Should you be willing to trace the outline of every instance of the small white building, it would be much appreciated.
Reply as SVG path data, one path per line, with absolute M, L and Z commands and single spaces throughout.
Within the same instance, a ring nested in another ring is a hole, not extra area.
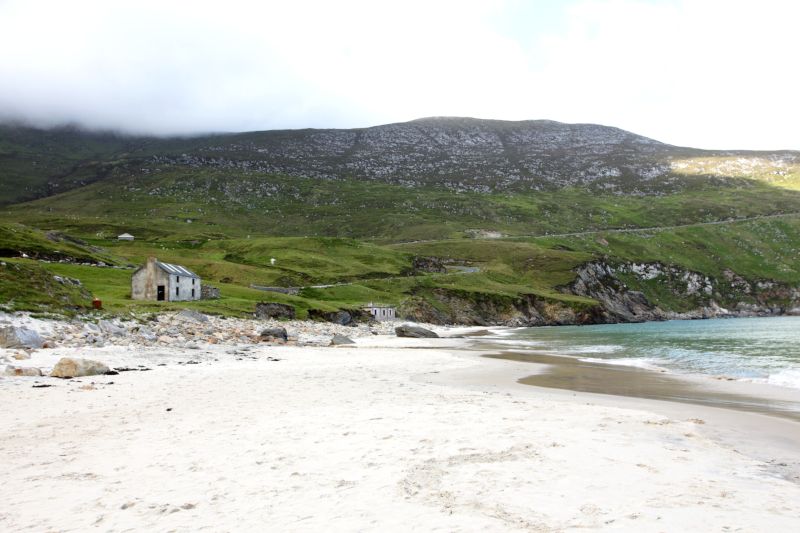
M 182 301 L 199 300 L 201 296 L 201 278 L 181 265 L 170 264 L 158 261 L 155 257 L 149 257 L 145 265 L 136 270 L 132 275 L 131 284 L 131 298 L 137 300 L 174 301 Z
M 396 319 L 396 308 L 391 306 L 384 306 L 370 302 L 363 308 L 366 310 L 372 315 L 375 320 L 380 321 L 390 321 Z
M 117 236 L 117 240 L 122 241 L 134 241 L 135 237 L 132 235 L 128 233 L 124 233 Z

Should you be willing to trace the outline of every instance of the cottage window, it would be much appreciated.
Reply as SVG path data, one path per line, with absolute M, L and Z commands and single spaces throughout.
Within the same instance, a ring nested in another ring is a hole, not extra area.
M 192 278 L 192 285 L 195 285 L 195 280 L 196 279 Z
M 176 279 L 177 283 L 180 283 L 180 276 L 176 276 Z
M 176 287 L 176 296 L 179 296 L 179 287 Z

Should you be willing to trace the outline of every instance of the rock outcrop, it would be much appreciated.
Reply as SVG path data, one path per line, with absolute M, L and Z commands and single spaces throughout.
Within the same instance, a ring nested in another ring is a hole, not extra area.
M 308 312 L 308 318 L 312 320 L 320 320 L 336 324 L 348 326 L 358 323 L 365 323 L 374 321 L 373 317 L 367 311 L 359 309 L 344 309 L 337 311 L 325 311 L 311 308 Z
M 259 319 L 294 319 L 296 315 L 295 309 L 293 306 L 285 304 L 273 302 L 262 302 L 256 304 L 255 311 L 255 317 Z
M 569 325 L 744 316 L 770 316 L 800 312 L 800 289 L 769 280 L 748 280 L 728 270 L 718 279 L 677 266 L 658 263 L 625 263 L 613 264 L 600 260 L 585 263 L 577 268 L 573 282 L 559 288 L 561 292 L 585 298 L 585 302 L 567 302 L 531 294 L 515 297 L 453 289 L 436 288 L 427 292 L 424 297 L 412 297 L 400 307 L 399 316 L 409 320 L 438 324 L 492 325 L 515 326 Z

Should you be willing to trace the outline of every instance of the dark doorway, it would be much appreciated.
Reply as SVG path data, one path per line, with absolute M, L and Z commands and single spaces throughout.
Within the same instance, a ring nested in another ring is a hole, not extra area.
M 161 285 L 157 286 L 157 300 L 160 301 L 164 301 L 165 299 L 165 287 L 164 285 Z

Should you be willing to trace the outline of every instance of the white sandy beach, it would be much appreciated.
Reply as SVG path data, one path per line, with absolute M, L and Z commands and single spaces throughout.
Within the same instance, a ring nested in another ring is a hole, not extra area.
M 144 365 L 152 370 L 66 380 L 4 377 L 0 383 L 0 502 L 0 531 L 503 531 L 508 530 L 563 531 L 585 528 L 626 531 L 794 531 L 800 528 L 800 485 L 782 477 L 765 457 L 754 458 L 711 436 L 715 421 L 698 420 L 709 410 L 682 404 L 670 417 L 653 411 L 594 401 L 591 394 L 554 393 L 508 381 L 508 388 L 479 378 L 523 373 L 522 363 L 483 359 L 473 352 L 455 351 L 467 341 L 458 339 L 424 340 L 380 336 L 360 338 L 356 347 L 323 347 L 203 345 L 196 350 L 162 347 L 59 348 L 35 352 L 53 362 L 60 355 L 80 355 L 118 366 Z M 35 381 L 56 385 L 49 388 L 31 388 Z M 800 424 L 781 421 L 795 431 Z

